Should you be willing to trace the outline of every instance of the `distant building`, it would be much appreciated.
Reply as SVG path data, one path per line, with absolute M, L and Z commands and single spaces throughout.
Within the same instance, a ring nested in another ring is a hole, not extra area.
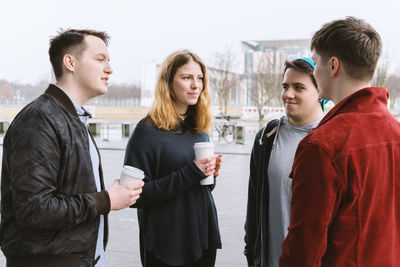
M 243 73 L 252 73 L 255 69 L 260 58 L 264 57 L 265 55 L 276 60 L 286 59 L 289 60 L 293 60 L 297 58 L 306 57 L 310 57 L 311 53 L 310 48 L 310 39 L 290 39 L 286 40 L 275 40 L 253 41 L 242 41 L 241 45 L 244 63 L 243 66 L 244 66 Z
M 285 60 L 292 60 L 303 57 L 310 57 L 311 54 L 310 49 L 310 39 L 291 39 L 287 40 L 274 40 L 252 41 L 241 41 L 243 74 L 250 78 L 253 73 L 262 72 L 265 67 L 265 63 L 267 63 L 272 72 L 279 74 L 283 71 L 283 64 Z M 246 88 L 247 86 L 247 105 L 252 106 L 251 92 L 251 88 L 253 88 L 252 79 L 247 79 Z
M 235 81 L 233 84 L 229 94 L 229 106 L 252 106 L 251 94 L 252 82 L 249 78 L 253 73 L 258 73 L 260 64 L 268 62 L 276 73 L 281 73 L 283 64 L 286 59 L 291 60 L 302 57 L 310 57 L 310 39 L 294 39 L 292 40 L 275 40 L 253 41 L 242 41 L 241 44 L 242 49 L 241 54 L 241 65 L 244 67 L 240 73 L 229 72 L 229 78 Z M 161 68 L 161 64 L 151 63 L 143 66 L 142 69 L 141 92 L 141 105 L 146 107 L 151 106 L 154 96 L 154 92 L 159 73 Z M 208 84 L 212 99 L 212 106 L 219 106 L 217 85 L 221 70 L 209 67 L 207 67 L 209 79 Z
M 246 106 L 246 96 L 247 92 L 246 91 L 247 77 L 242 74 L 231 72 L 229 72 L 227 76 L 228 83 L 231 87 L 229 91 L 228 100 L 229 106 Z M 213 106 L 219 106 L 218 87 L 218 83 L 224 75 L 223 76 L 223 71 L 212 67 L 207 67 L 208 79 L 208 84 L 211 96 Z

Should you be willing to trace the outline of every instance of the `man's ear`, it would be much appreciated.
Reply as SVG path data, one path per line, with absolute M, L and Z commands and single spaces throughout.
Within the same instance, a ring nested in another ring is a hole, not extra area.
M 75 59 L 72 55 L 68 54 L 65 54 L 63 58 L 63 64 L 65 68 L 71 72 L 74 72 L 75 70 Z
M 341 66 L 341 64 L 340 60 L 336 57 L 331 57 L 329 60 L 329 64 L 331 76 L 331 78 L 334 78 L 338 73 Z

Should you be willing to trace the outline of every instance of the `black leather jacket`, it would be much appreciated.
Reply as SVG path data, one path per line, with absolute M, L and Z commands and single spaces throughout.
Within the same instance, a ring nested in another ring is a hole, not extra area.
M 87 130 L 80 120 L 73 104 L 65 93 L 54 85 L 50 85 L 45 93 L 29 104 L 18 114 L 10 126 L 4 139 L 1 187 L 1 211 L 0 242 L 1 248 L 7 259 L 8 266 L 93 266 L 99 223 L 99 214 L 108 214 L 110 208 L 109 194 L 104 189 L 104 185 L 101 167 L 100 172 L 102 191 L 97 193 L 91 162 Z M 105 235 L 104 246 L 106 246 L 108 235 L 107 215 L 105 217 Z
M 279 120 L 273 120 L 267 124 L 267 126 L 259 130 L 255 138 L 252 151 L 250 163 L 250 172 L 248 192 L 248 196 L 247 211 L 245 227 L 245 248 L 244 253 L 247 259 L 248 266 L 252 266 L 263 267 L 267 266 L 268 240 L 268 201 L 269 197 L 268 182 L 268 177 L 267 173 L 270 155 Z

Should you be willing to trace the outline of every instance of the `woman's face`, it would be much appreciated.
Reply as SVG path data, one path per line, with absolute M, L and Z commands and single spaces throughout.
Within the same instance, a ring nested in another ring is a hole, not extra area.
M 172 89 L 175 96 L 175 105 L 177 110 L 179 114 L 185 114 L 189 105 L 195 105 L 203 89 L 203 73 L 199 64 L 192 60 L 186 64 L 180 67 L 177 71 L 173 79 L 172 85 Z

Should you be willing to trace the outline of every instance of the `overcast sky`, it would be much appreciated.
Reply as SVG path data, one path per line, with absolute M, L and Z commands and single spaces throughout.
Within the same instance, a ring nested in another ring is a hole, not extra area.
M 365 19 L 380 33 L 383 40 L 385 56 L 391 59 L 392 71 L 400 69 L 400 5 L 398 0 L 366 0 L 362 1 L 348 0 L 288 0 L 241 0 L 201 0 L 75 0 L 62 1 L 50 0 L 0 0 L 0 79 L 4 79 L 26 83 L 34 83 L 42 79 L 49 79 L 51 70 L 47 52 L 49 38 L 55 34 L 59 28 L 90 28 L 107 31 L 112 37 L 109 49 L 114 73 L 111 77 L 111 82 L 125 83 L 140 82 L 142 65 L 154 61 L 160 64 L 170 52 L 180 49 L 189 49 L 197 53 L 204 61 L 209 62 L 216 51 L 223 51 L 226 46 L 231 45 L 239 52 L 241 40 L 259 40 L 308 38 L 325 23 L 331 20 L 351 15 Z

